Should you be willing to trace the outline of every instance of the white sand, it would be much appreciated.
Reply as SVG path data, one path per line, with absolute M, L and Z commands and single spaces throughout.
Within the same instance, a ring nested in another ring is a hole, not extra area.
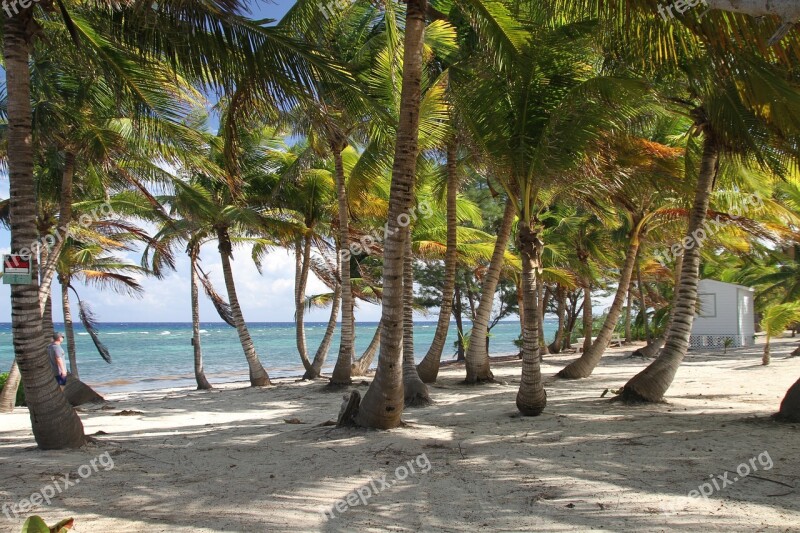
M 462 386 L 464 367 L 448 367 L 431 391 L 437 403 L 430 408 L 405 411 L 406 428 L 383 432 L 315 427 L 337 415 L 342 393 L 323 393 L 322 384 L 281 380 L 276 387 L 256 390 L 236 383 L 208 392 L 174 390 L 109 396 L 111 409 L 85 411 L 81 414 L 87 434 L 106 433 L 80 451 L 41 452 L 35 449 L 25 408 L 0 417 L 0 504 L 16 503 L 69 472 L 71 481 L 78 478 L 78 468 L 107 451 L 114 460 L 113 470 L 101 468 L 51 500 L 32 509 L 51 523 L 72 515 L 77 532 L 144 531 L 473 531 L 481 528 L 494 531 L 799 531 L 800 523 L 800 475 L 800 425 L 779 425 L 770 419 L 787 389 L 800 375 L 800 358 L 785 358 L 798 342 L 786 339 L 775 344 L 772 366 L 760 367 L 760 348 L 713 355 L 690 354 L 670 390 L 667 404 L 628 407 L 599 398 L 605 388 L 618 388 L 646 363 L 626 357 L 631 348 L 611 350 L 591 379 L 579 381 L 555 381 L 550 377 L 575 355 L 548 356 L 543 370 L 548 379 L 549 406 L 539 418 L 518 418 L 514 402 L 519 380 L 518 362 L 494 364 L 494 374 L 509 383 L 474 387 Z M 409 460 L 417 472 L 388 488 L 331 519 L 320 514 L 348 494 L 385 474 L 387 483 L 395 480 Z M 758 472 L 716 492 L 706 501 L 686 497 L 701 484 L 728 471 L 731 482 L 741 462 L 757 466 Z M 0 514 L 0 531 L 18 531 L 23 519 L 10 520 Z M 131 416 L 114 416 L 124 409 L 142 412 Z M 677 514 L 662 514 L 663 505 L 676 507 Z M 294 417 L 304 424 L 285 423 Z

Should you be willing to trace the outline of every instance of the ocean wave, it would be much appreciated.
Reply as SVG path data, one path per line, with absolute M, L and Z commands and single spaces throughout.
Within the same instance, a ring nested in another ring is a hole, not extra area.
M 163 331 L 159 334 L 162 335 L 171 335 L 171 332 L 169 331 Z
M 87 335 L 88 335 L 88 332 L 78 332 L 77 334 L 82 336 Z
M 208 330 L 202 329 L 201 330 L 200 328 L 199 333 L 208 333 Z
M 136 382 L 131 380 L 125 379 L 116 379 L 106 382 L 98 383 L 97 386 L 109 386 L 109 387 L 125 385 L 130 385 Z

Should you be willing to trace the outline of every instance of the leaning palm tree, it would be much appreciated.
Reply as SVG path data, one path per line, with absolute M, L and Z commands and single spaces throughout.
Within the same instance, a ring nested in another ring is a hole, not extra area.
M 343 79 L 341 72 L 321 57 L 281 34 L 248 21 L 238 15 L 243 6 L 235 1 L 220 6 L 195 2 L 161 3 L 157 6 L 137 2 L 92 4 L 61 2 L 55 10 L 40 10 L 35 6 L 22 7 L 16 16 L 4 18 L 4 54 L 8 93 L 10 210 L 12 229 L 11 246 L 14 251 L 25 251 L 36 238 L 33 166 L 35 157 L 31 143 L 32 124 L 29 57 L 38 36 L 54 42 L 57 34 L 69 36 L 71 44 L 83 54 L 84 61 L 97 66 L 104 76 L 116 79 L 111 85 L 121 94 L 132 96 L 138 102 L 130 109 L 146 113 L 170 100 L 167 80 L 174 83 L 177 76 L 161 76 L 165 70 L 152 68 L 154 60 L 167 59 L 192 78 L 209 85 L 219 81 L 231 88 L 246 75 L 262 88 L 268 102 L 289 92 L 298 93 L 298 85 L 310 87 L 311 71 L 326 71 Z M 41 323 L 41 313 L 37 308 L 39 280 L 33 284 L 13 286 L 11 299 L 15 354 L 26 390 L 34 436 L 42 449 L 79 447 L 85 440 L 80 420 L 57 389 L 47 369 Z M 292 68 L 285 68 L 281 61 L 292 60 Z M 49 19 L 43 25 L 35 20 L 35 16 Z M 174 106 L 167 116 L 176 117 Z M 202 60 L 197 59 L 197 50 L 202 50 Z
M 663 145 L 654 140 L 634 137 L 630 135 L 622 135 L 608 144 L 613 153 L 609 159 L 613 161 L 613 169 L 605 168 L 600 173 L 615 176 L 605 188 L 608 199 L 617 205 L 624 219 L 627 232 L 625 242 L 627 246 L 614 299 L 596 339 L 589 348 L 584 351 L 580 358 L 572 362 L 558 373 L 559 377 L 573 379 L 588 377 L 596 367 L 610 342 L 623 308 L 630 286 L 641 244 L 646 238 L 653 219 L 659 215 L 659 209 L 665 200 L 674 196 L 674 183 L 680 183 L 680 167 L 682 150 Z M 616 178 L 625 175 L 623 179 Z
M 439 314 L 434 338 L 428 351 L 417 369 L 421 380 L 426 383 L 434 383 L 438 375 L 440 362 L 450 324 L 453 299 L 455 291 L 457 261 L 458 257 L 457 218 L 457 198 L 460 180 L 457 157 L 458 144 L 454 138 L 447 142 L 446 157 L 446 222 L 447 226 L 446 249 L 444 260 L 444 283 L 442 289 L 442 302 Z
M 650 366 L 629 381 L 623 389 L 623 398 L 630 400 L 660 401 L 672 382 L 678 367 L 687 353 L 696 304 L 702 241 L 697 238 L 703 228 L 709 206 L 712 189 L 718 177 L 720 165 L 728 158 L 751 158 L 759 168 L 772 170 L 776 175 L 785 175 L 786 167 L 792 159 L 800 158 L 800 152 L 784 141 L 796 133 L 791 122 L 800 118 L 800 86 L 788 81 L 778 66 L 769 64 L 757 58 L 749 58 L 740 65 L 731 57 L 731 64 L 721 69 L 700 60 L 687 73 L 696 98 L 689 111 L 694 118 L 693 130 L 703 136 L 702 154 L 697 175 L 695 197 L 684 242 L 697 243 L 692 246 L 683 246 L 680 282 L 671 318 L 671 326 L 659 356 Z M 770 95 L 795 94 L 779 104 Z M 740 91 L 740 81 L 753 91 Z M 738 80 L 730 78 L 730 67 L 736 72 Z M 748 128 L 737 126 L 743 122 L 750 124 Z M 778 105 L 780 110 L 770 109 Z
M 62 249 L 57 268 L 58 281 L 61 286 L 62 307 L 70 367 L 70 373 L 79 380 L 79 374 L 69 293 L 71 289 L 78 299 L 81 319 L 102 357 L 110 363 L 110 355 L 97 336 L 88 305 L 79 296 L 74 284 L 76 281 L 103 289 L 110 289 L 120 294 L 136 297 L 141 295 L 143 289 L 133 275 L 146 273 L 142 268 L 110 254 L 111 251 L 131 249 L 120 239 L 125 239 L 124 234 L 115 238 L 84 231 L 69 239 Z
M 623 60 L 642 67 L 660 79 L 671 79 L 668 100 L 693 120 L 690 133 L 702 137 L 700 164 L 687 173 L 698 177 L 685 240 L 693 243 L 706 218 L 710 194 L 717 176 L 719 163 L 731 156 L 742 159 L 755 158 L 759 165 L 782 176 L 789 160 L 798 158 L 794 143 L 788 140 L 795 136 L 798 113 L 796 87 L 788 74 L 797 66 L 798 32 L 786 35 L 797 15 L 797 3 L 789 2 L 711 0 L 708 4 L 714 11 L 703 17 L 679 17 L 679 24 L 666 24 L 652 14 L 652 3 L 646 0 L 550 0 L 546 5 L 558 9 L 568 18 L 600 17 L 604 31 L 600 35 L 605 44 L 619 50 L 619 42 L 625 42 Z M 635 401 L 660 401 L 674 379 L 675 374 L 687 351 L 696 306 L 700 259 L 699 246 L 691 246 L 680 255 L 681 273 L 664 346 L 657 360 L 626 384 L 621 397 Z M 775 54 L 767 47 L 783 37 L 792 53 Z M 756 24 L 751 17 L 772 16 L 768 24 Z M 685 86 L 680 95 L 675 92 L 680 84 Z M 773 34 L 775 26 L 782 28 Z

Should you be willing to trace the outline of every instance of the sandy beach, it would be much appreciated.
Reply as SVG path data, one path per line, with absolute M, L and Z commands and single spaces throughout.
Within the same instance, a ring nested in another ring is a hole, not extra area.
M 431 390 L 435 406 L 405 411 L 403 428 L 385 432 L 333 428 L 320 425 L 336 418 L 343 393 L 323 392 L 323 383 L 281 379 L 274 388 L 254 389 L 238 382 L 206 392 L 178 389 L 109 395 L 107 405 L 81 408 L 83 424 L 96 441 L 78 451 L 41 452 L 35 448 L 26 408 L 3 416 L 0 433 L 1 531 L 19 531 L 24 517 L 15 518 L 9 506 L 24 500 L 36 503 L 26 514 L 40 514 L 49 523 L 74 516 L 76 532 L 131 531 L 163 532 L 262 531 L 462 531 L 483 528 L 495 531 L 797 531 L 800 526 L 800 424 L 778 424 L 769 418 L 800 373 L 800 358 L 787 358 L 798 339 L 775 340 L 772 365 L 760 366 L 761 346 L 712 354 L 689 353 L 664 404 L 629 407 L 600 398 L 605 389 L 616 389 L 647 363 L 629 356 L 631 347 L 610 350 L 591 379 L 564 382 L 551 378 L 574 354 L 547 356 L 543 367 L 550 404 L 540 418 L 520 418 L 514 405 L 520 371 L 518 361 L 492 364 L 499 383 L 476 387 L 461 385 L 465 369 L 459 365 L 447 366 Z M 707 498 L 688 495 L 711 490 Z

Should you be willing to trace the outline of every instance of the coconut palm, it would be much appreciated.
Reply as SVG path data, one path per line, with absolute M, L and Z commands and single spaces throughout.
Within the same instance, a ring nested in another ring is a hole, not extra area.
M 610 342 L 625 303 L 641 245 L 646 237 L 653 219 L 658 216 L 663 203 L 675 194 L 674 183 L 680 183 L 681 172 L 680 167 L 682 150 L 670 147 L 653 140 L 623 135 L 607 145 L 614 153 L 609 159 L 613 168 L 602 169 L 601 174 L 612 177 L 605 188 L 608 199 L 617 205 L 624 219 L 626 250 L 614 299 L 596 339 L 582 355 L 558 373 L 559 377 L 573 379 L 588 377 L 597 365 Z
M 438 374 L 440 362 L 450 325 L 453 298 L 455 291 L 456 271 L 458 255 L 457 220 L 456 204 L 460 180 L 457 157 L 457 141 L 453 139 L 448 142 L 446 152 L 446 170 L 447 174 L 446 193 L 446 220 L 447 226 L 446 249 L 444 261 L 444 282 L 442 290 L 442 296 L 436 330 L 430 348 L 417 368 L 420 379 L 427 384 L 435 382 Z
M 764 313 L 761 322 L 761 326 L 766 334 L 766 338 L 762 363 L 764 365 L 770 365 L 770 342 L 773 337 L 782 335 L 788 326 L 793 323 L 800 322 L 800 303 L 796 302 L 791 302 L 778 305 L 774 305 L 767 308 Z
M 13 251 L 25 251 L 36 238 L 33 168 L 34 156 L 31 143 L 32 124 L 29 57 L 36 38 L 44 34 L 53 43 L 60 36 L 67 36 L 68 42 L 83 54 L 84 61 L 97 66 L 119 94 L 133 97 L 137 110 L 152 110 L 167 101 L 176 76 L 159 77 L 165 70 L 154 68 L 153 60 L 167 59 L 197 81 L 208 84 L 221 82 L 231 88 L 247 74 L 263 89 L 260 93 L 270 102 L 283 95 L 299 93 L 298 86 L 310 87 L 311 73 L 326 71 L 342 79 L 348 78 L 336 67 L 279 32 L 256 25 L 237 15 L 242 6 L 234 1 L 221 6 L 180 2 L 146 6 L 136 3 L 107 5 L 64 2 L 55 10 L 40 11 L 34 6 L 22 7 L 17 15 L 4 19 L 4 53 L 8 92 L 10 209 Z M 46 365 L 41 323 L 41 312 L 36 310 L 39 282 L 12 288 L 13 330 L 17 362 L 24 380 L 35 438 L 41 448 L 77 447 L 85 442 L 80 421 L 53 382 Z M 48 18 L 48 24 L 39 24 L 34 19 L 34 13 Z M 284 68 L 281 62 L 290 57 L 292 68 Z M 198 50 L 202 50 L 202 59 L 197 57 Z
M 413 206 L 414 176 L 418 158 L 420 105 L 422 98 L 423 46 L 427 0 L 408 0 L 405 20 L 403 71 L 400 109 L 391 186 L 387 227 L 387 237 L 384 244 L 382 305 L 380 354 L 375 376 L 359 406 L 355 421 L 360 426 L 382 429 L 390 429 L 400 424 L 404 401 L 402 366 L 400 362 L 403 336 L 403 271 L 406 242 L 409 236 L 400 225 L 401 216 Z
M 691 70 L 690 75 L 702 74 L 702 79 L 690 77 L 699 98 L 689 111 L 695 118 L 694 129 L 703 135 L 703 145 L 694 201 L 686 234 L 687 242 L 697 242 L 697 246 L 687 246 L 683 253 L 681 277 L 670 328 L 664 345 L 657 360 L 627 383 L 623 390 L 623 398 L 658 402 L 663 397 L 688 349 L 696 302 L 702 240 L 698 242 L 697 235 L 702 231 L 710 201 L 712 188 L 717 178 L 721 158 L 751 156 L 761 168 L 770 168 L 778 175 L 784 174 L 783 166 L 791 159 L 798 156 L 794 149 L 783 145 L 783 139 L 792 134 L 791 120 L 783 120 L 800 114 L 800 108 L 792 104 L 765 114 L 763 106 L 772 107 L 769 95 L 773 89 L 798 95 L 798 88 L 783 78 L 777 66 L 768 65 L 754 58 L 739 74 L 746 87 L 753 87 L 753 93 L 740 91 L 726 68 L 724 76 L 714 68 Z M 750 126 L 745 129 L 735 125 L 746 121 Z M 709 86 L 709 77 L 718 83 Z M 796 95 L 785 102 L 795 102 Z M 782 116 L 778 120 L 774 112 Z
M 69 290 L 73 291 L 78 299 L 81 319 L 102 357 L 110 362 L 110 355 L 98 338 L 91 319 L 92 314 L 86 303 L 81 300 L 74 285 L 76 281 L 86 285 L 91 285 L 102 289 L 106 288 L 127 296 L 140 296 L 143 290 L 141 286 L 133 275 L 145 273 L 142 268 L 110 254 L 110 252 L 131 249 L 124 241 L 126 235 L 106 236 L 91 232 L 81 231 L 67 241 L 62 249 L 57 267 L 58 280 L 61 287 L 61 296 L 65 330 L 71 374 L 79 379 L 74 332 L 70 303 Z
M 690 175 L 697 175 L 696 187 L 686 235 L 687 242 L 694 242 L 705 220 L 711 192 L 717 177 L 719 164 L 732 156 L 738 158 L 754 157 L 760 166 L 781 175 L 788 161 L 797 156 L 793 144 L 784 142 L 795 134 L 797 121 L 796 89 L 787 72 L 796 66 L 796 54 L 774 55 L 766 46 L 785 34 L 785 30 L 773 35 L 772 42 L 767 41 L 773 30 L 748 18 L 726 12 L 731 11 L 757 16 L 781 14 L 786 17 L 792 15 L 779 10 L 796 10 L 788 1 L 777 8 L 762 0 L 740 3 L 723 0 L 708 3 L 716 10 L 701 18 L 681 17 L 678 24 L 666 24 L 658 17 L 652 17 L 652 4 L 644 0 L 589 0 L 565 3 L 561 0 L 555 0 L 547 4 L 563 9 L 567 18 L 597 17 L 598 12 L 607 31 L 601 33 L 601 40 L 619 50 L 619 42 L 626 42 L 622 56 L 633 64 L 642 65 L 657 78 L 671 81 L 666 97 L 693 121 L 690 132 L 703 138 L 699 165 L 692 169 Z M 664 347 L 656 361 L 627 383 L 623 390 L 623 398 L 632 400 L 660 401 L 673 380 L 675 374 L 688 349 L 690 332 L 696 306 L 700 259 L 699 246 L 693 246 L 681 254 L 681 274 Z M 799 36 L 794 32 L 786 37 L 787 45 L 796 51 Z

